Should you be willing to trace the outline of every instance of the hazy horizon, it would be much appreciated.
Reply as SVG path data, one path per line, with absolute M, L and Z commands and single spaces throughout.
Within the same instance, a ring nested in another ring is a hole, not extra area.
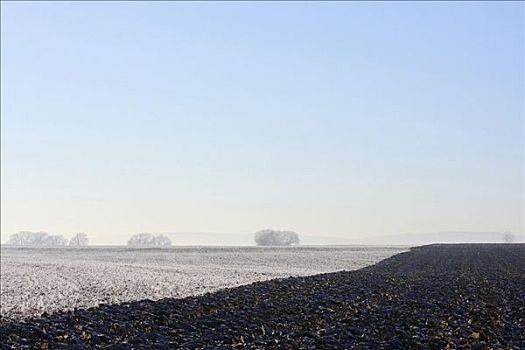
M 212 232 L 251 233 L 264 228 L 291 230 L 303 235 L 349 239 L 416 232 L 474 231 L 524 233 L 524 127 L 524 25 L 524 2 L 267 2 L 186 2 L 1 2 L 1 109 L 2 147 L 1 242 L 17 231 L 42 231 L 70 236 L 76 232 L 86 232 L 94 244 L 116 244 L 139 232 Z
M 403 233 L 399 234 L 358 236 L 349 238 L 326 235 L 316 236 L 299 234 L 300 246 L 417 246 L 440 243 L 511 243 L 505 241 L 504 232 L 466 232 L 451 231 L 447 232 L 437 232 Z M 256 246 L 254 239 L 254 232 L 235 233 L 221 232 L 148 232 L 154 235 L 162 235 L 170 239 L 172 247 L 204 246 L 245 247 Z M 101 242 L 88 236 L 90 246 L 127 246 L 127 241 L 133 235 L 131 234 L 121 239 Z M 512 233 L 512 243 L 525 243 L 525 235 L 518 233 Z M 69 240 L 74 234 L 51 233 L 47 233 L 62 235 Z M 36 245 L 33 247 L 50 247 L 45 245 Z M 7 240 L 0 243 L 8 244 Z

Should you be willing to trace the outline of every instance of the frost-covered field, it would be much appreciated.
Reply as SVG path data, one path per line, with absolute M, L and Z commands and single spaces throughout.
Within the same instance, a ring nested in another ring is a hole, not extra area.
M 37 249 L 1 247 L 1 268 L 0 299 L 2 320 L 24 318 L 58 310 L 90 307 L 103 303 L 113 303 L 144 299 L 158 299 L 166 297 L 184 297 L 263 280 L 293 276 L 302 276 L 334 271 L 358 269 L 405 250 L 399 247 L 291 247 L 287 248 L 231 247 L 182 247 L 163 249 L 131 249 L 123 247 L 53 248 Z

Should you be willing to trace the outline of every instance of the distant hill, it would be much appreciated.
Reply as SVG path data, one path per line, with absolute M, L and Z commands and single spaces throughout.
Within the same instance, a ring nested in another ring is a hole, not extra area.
M 254 241 L 253 234 L 243 234 L 221 233 L 199 232 L 165 232 L 164 234 L 170 238 L 174 246 L 183 245 L 202 245 L 219 246 L 223 245 L 228 246 L 250 246 L 255 245 Z
M 240 234 L 224 233 L 189 232 L 180 232 L 163 233 L 171 239 L 173 245 L 210 245 L 217 246 L 221 245 L 234 246 L 253 246 L 255 245 L 253 233 Z M 324 237 L 303 235 L 299 234 L 300 241 L 301 245 L 351 245 L 355 243 L 353 241 L 345 238 L 335 237 Z
M 503 234 L 500 232 L 473 232 L 451 231 L 449 232 L 421 233 L 413 233 L 394 235 L 388 235 L 359 238 L 328 237 L 304 235 L 299 234 L 301 245 L 391 245 L 414 246 L 438 243 L 503 243 Z M 174 246 L 185 245 L 238 246 L 255 246 L 253 233 L 222 233 L 200 232 L 164 232 L 170 238 Z M 523 236 L 515 235 L 515 242 L 523 242 Z
M 371 237 L 355 241 L 355 243 L 377 245 L 409 245 L 413 246 L 437 243 L 500 243 L 504 242 L 503 236 L 503 232 L 472 232 L 453 231 L 449 232 L 423 233 L 414 233 L 394 235 Z M 515 239 L 514 242 L 523 242 L 523 235 L 515 235 Z

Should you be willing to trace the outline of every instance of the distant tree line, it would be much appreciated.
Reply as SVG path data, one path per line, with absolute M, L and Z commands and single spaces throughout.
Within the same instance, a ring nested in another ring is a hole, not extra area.
M 266 229 L 254 233 L 255 242 L 257 246 L 283 246 L 296 245 L 300 243 L 298 234 L 292 231 L 284 231 L 270 229 Z
M 9 245 L 26 246 L 86 246 L 90 243 L 87 236 L 84 232 L 77 233 L 69 240 L 62 235 L 54 235 L 44 232 L 40 232 L 20 231 L 20 232 L 10 235 L 8 242 Z
M 46 247 L 55 246 L 61 247 L 70 246 L 77 247 L 89 245 L 89 240 L 87 234 L 83 232 L 76 233 L 72 238 L 68 239 L 59 234 L 51 234 L 44 232 L 21 231 L 10 235 L 6 244 L 20 246 L 42 246 Z M 268 229 L 255 232 L 254 239 L 257 246 L 283 246 L 298 245 L 300 242 L 298 234 L 292 231 L 285 231 Z M 127 246 L 138 247 L 168 247 L 172 245 L 171 241 L 165 234 L 154 235 L 150 233 L 139 233 L 131 236 L 127 242 Z M 502 233 L 502 240 L 506 243 L 511 243 L 516 241 L 516 235 L 509 231 Z
M 127 243 L 128 246 L 137 247 L 167 247 L 172 245 L 171 240 L 167 236 L 160 234 L 156 236 L 150 233 L 139 233 L 130 237 Z
M 67 239 L 63 235 L 57 234 L 51 234 L 44 232 L 21 231 L 10 235 L 7 244 L 17 246 L 52 247 L 76 246 L 77 247 L 89 245 L 89 240 L 87 234 L 83 232 L 76 233 L 71 239 Z M 127 243 L 128 246 L 141 247 L 165 247 L 173 245 L 171 241 L 166 235 L 154 235 L 150 233 L 140 233 L 131 236 Z

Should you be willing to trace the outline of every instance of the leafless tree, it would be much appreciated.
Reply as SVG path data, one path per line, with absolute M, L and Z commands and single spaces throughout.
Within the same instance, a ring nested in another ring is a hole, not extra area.
M 155 245 L 157 246 L 161 246 L 165 247 L 173 245 L 172 244 L 171 240 L 166 236 L 164 235 L 157 235 L 155 238 Z
M 287 246 L 292 245 L 299 244 L 299 239 L 298 234 L 292 231 L 284 231 L 268 229 L 264 229 L 255 233 L 255 241 L 256 245 L 261 246 Z
M 141 233 L 133 235 L 128 241 L 127 244 L 128 246 L 145 247 L 162 247 L 171 246 L 171 240 L 164 235 L 159 235 L 155 236 L 150 233 Z
M 73 236 L 69 242 L 69 245 L 72 246 L 86 246 L 89 244 L 89 240 L 86 233 L 82 232 L 78 232 L 80 233 L 76 233 L 75 236 Z
M 506 231 L 508 232 L 504 232 L 503 237 L 504 242 L 506 243 L 510 243 L 514 242 L 515 238 L 514 234 L 512 232 Z
M 7 243 L 12 245 L 35 246 L 65 246 L 68 244 L 68 240 L 61 235 L 51 235 L 45 232 L 39 232 L 21 231 L 11 235 Z

